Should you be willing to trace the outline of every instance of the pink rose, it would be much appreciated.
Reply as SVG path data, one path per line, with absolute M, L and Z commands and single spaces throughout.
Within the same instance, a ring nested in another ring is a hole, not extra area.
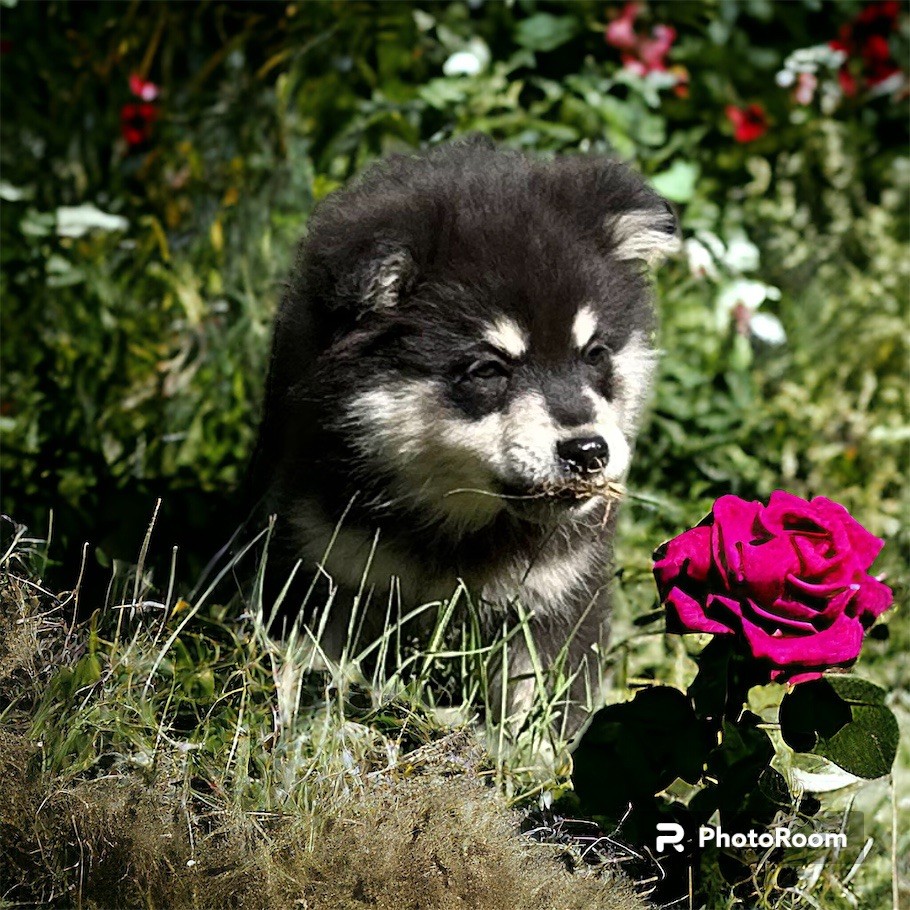
M 892 590 L 867 573 L 884 544 L 852 518 L 844 507 L 821 496 L 808 501 L 782 491 L 775 491 L 766 506 L 729 495 L 718 498 L 707 520 L 658 548 L 654 572 L 661 598 L 666 604 L 669 630 L 742 636 L 752 656 L 770 664 L 770 679 L 795 683 L 817 678 L 829 667 L 850 665 L 859 655 L 865 630 L 892 604 Z

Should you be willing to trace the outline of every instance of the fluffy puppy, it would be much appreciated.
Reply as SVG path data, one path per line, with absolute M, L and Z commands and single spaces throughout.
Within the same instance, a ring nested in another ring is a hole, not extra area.
M 278 315 L 263 420 L 254 471 L 264 513 L 279 516 L 269 561 L 279 580 L 300 559 L 309 579 L 318 566 L 327 590 L 310 598 L 316 604 L 335 591 L 323 644 L 332 655 L 341 651 L 356 597 L 363 641 L 383 631 L 390 596 L 400 601 L 402 610 L 450 596 L 462 581 L 479 605 L 483 635 L 491 637 L 522 607 L 543 665 L 565 654 L 579 696 L 596 688 L 596 656 L 607 632 L 609 570 L 617 488 L 627 475 L 637 430 L 654 371 L 653 314 L 644 263 L 654 263 L 679 245 L 677 223 L 671 207 L 626 166 L 607 158 L 578 156 L 541 161 L 475 138 L 380 162 L 350 187 L 329 196 L 316 208 Z M 509 659 L 510 677 L 526 677 L 532 668 L 521 635 Z M 510 686 L 510 702 L 517 706 L 533 692 L 528 679 Z M 299 609 L 299 600 L 285 599 L 285 609 Z

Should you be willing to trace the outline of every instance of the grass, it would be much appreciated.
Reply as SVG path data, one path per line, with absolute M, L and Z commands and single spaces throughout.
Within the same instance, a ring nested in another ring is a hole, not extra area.
M 252 558 L 253 546 L 224 561 L 191 602 L 180 597 L 174 573 L 157 587 L 148 568 L 151 527 L 135 567 L 115 566 L 106 604 L 82 624 L 74 620 L 80 588 L 54 595 L 40 582 L 48 547 L 18 526 L 0 564 L 0 836 L 4 863 L 3 906 L 148 907 L 475 908 L 633 908 L 645 906 L 623 871 L 635 874 L 641 892 L 653 885 L 655 871 L 636 861 L 635 850 L 548 809 L 568 792 L 571 761 L 558 727 L 570 681 L 556 668 L 539 668 L 535 711 L 498 725 L 492 677 L 519 625 L 485 648 L 458 612 L 471 602 L 462 588 L 446 602 L 423 607 L 435 620 L 427 643 L 417 650 L 398 639 L 399 622 L 362 652 L 332 663 L 320 652 L 317 635 L 296 627 L 276 638 L 257 595 L 243 612 L 228 598 L 239 563 Z M 806 857 L 807 871 L 794 885 L 780 863 L 763 860 L 755 870 L 752 897 L 744 904 L 722 880 L 710 884 L 718 907 L 794 908 L 886 907 L 908 836 L 892 815 L 907 812 L 887 780 L 845 796 L 864 811 L 866 841 L 839 857 Z M 653 598 L 643 571 L 631 557 L 618 593 L 614 644 L 606 656 L 614 669 L 612 701 L 655 681 L 685 686 L 693 667 L 687 643 L 649 628 L 641 598 Z M 905 727 L 908 706 L 904 676 L 887 659 L 888 643 L 874 641 L 867 671 L 896 691 L 896 708 Z M 626 536 L 633 539 L 647 502 L 625 513 Z M 369 679 L 361 673 L 370 654 L 379 655 Z M 906 737 L 897 774 L 907 774 Z
M 1 734 L 4 898 L 8 905 L 188 907 L 524 907 L 633 908 L 642 906 L 611 853 L 598 850 L 583 859 L 579 842 L 522 835 L 516 806 L 550 801 L 552 787 L 565 786 L 565 767 L 542 769 L 536 759 L 542 753 L 565 758 L 565 742 L 550 732 L 568 682 L 540 680 L 541 691 L 552 693 L 531 716 L 494 726 L 486 701 L 499 642 L 485 649 L 464 638 L 450 649 L 452 615 L 463 591 L 433 608 L 438 618 L 427 650 L 396 652 L 389 675 L 362 678 L 360 654 L 330 665 L 310 635 L 296 629 L 282 639 L 271 638 L 260 600 L 246 614 L 212 603 L 212 595 L 238 566 L 229 559 L 192 605 L 176 595 L 172 577 L 160 597 L 143 568 L 149 539 L 133 572 L 114 574 L 107 604 L 82 625 L 73 620 L 79 589 L 55 597 L 36 580 L 47 553 L 19 527 L 2 564 Z M 441 707 L 439 680 L 463 679 L 456 710 Z M 391 633 L 372 648 L 398 649 Z

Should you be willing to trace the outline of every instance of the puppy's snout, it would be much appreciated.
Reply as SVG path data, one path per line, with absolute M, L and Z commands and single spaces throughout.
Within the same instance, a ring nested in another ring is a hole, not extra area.
M 602 470 L 607 464 L 609 457 L 609 449 L 605 440 L 599 436 L 590 436 L 564 440 L 557 443 L 557 455 L 570 472 L 577 473 L 592 473 Z

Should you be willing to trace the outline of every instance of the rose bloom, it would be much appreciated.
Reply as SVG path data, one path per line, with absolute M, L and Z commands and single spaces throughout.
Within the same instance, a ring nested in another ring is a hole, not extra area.
M 867 573 L 884 543 L 864 529 L 841 505 L 821 496 L 808 501 L 785 492 L 775 491 L 766 506 L 730 495 L 718 498 L 708 519 L 661 546 L 655 554 L 654 574 L 668 617 L 668 631 L 740 636 L 751 655 L 769 666 L 769 679 L 793 684 L 820 677 L 826 668 L 851 665 L 859 655 L 865 630 L 892 604 L 892 590 Z

